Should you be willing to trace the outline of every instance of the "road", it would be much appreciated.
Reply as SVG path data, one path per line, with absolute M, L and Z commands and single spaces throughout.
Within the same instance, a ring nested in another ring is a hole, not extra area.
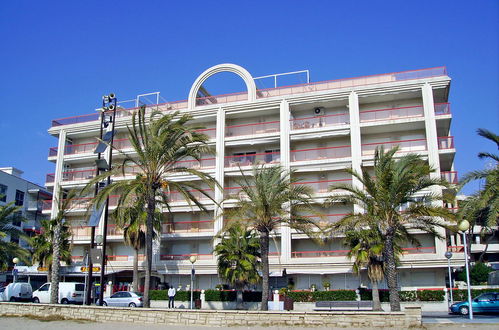
M 208 327 L 184 326 L 144 325 L 139 324 L 119 323 L 102 323 L 83 321 L 41 321 L 24 317 L 0 317 L 0 329 L 19 330 L 100 330 L 106 329 L 115 330 L 128 330 L 146 328 L 149 330 L 169 329 L 174 330 L 198 330 L 205 329 Z M 473 323 L 466 319 L 458 315 L 449 315 L 441 313 L 426 313 L 423 318 L 424 328 L 437 330 L 452 329 L 499 329 L 499 316 L 483 315 L 477 315 Z M 240 330 L 242 329 L 261 330 L 279 330 L 290 329 L 283 327 L 232 327 L 228 329 Z M 337 329 L 335 328 L 317 328 L 313 327 L 312 329 L 316 330 Z M 296 327 L 292 329 L 298 330 L 311 329 L 311 328 Z

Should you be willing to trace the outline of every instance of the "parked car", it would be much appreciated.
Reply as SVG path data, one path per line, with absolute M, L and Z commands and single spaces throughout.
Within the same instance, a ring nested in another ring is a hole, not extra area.
M 143 302 L 142 293 L 136 292 L 121 291 L 115 293 L 111 296 L 103 299 L 103 306 L 131 307 L 143 307 Z
M 480 295 L 472 300 L 472 308 L 474 313 L 499 313 L 499 293 L 495 292 L 491 292 L 489 293 L 484 293 Z M 464 315 L 469 315 L 469 305 L 468 301 L 462 301 L 464 302 L 454 303 L 450 308 L 451 313 L 458 313 Z
M 59 282 L 59 297 L 58 302 L 62 304 L 82 304 L 84 296 L 84 284 L 75 282 Z M 50 303 L 51 293 L 51 283 L 45 283 L 37 290 L 33 291 L 33 303 Z
M 17 282 L 15 283 L 11 283 L 2 289 L 0 295 L 2 301 L 20 302 L 21 301 L 32 302 L 32 286 L 28 283 Z

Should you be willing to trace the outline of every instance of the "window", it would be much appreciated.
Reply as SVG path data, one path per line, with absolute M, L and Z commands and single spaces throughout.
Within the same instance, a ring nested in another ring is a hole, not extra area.
M 22 206 L 24 203 L 24 192 L 17 190 L 16 189 L 15 201 L 15 205 L 18 206 Z
M 37 290 L 39 291 L 49 291 L 50 283 L 49 285 L 48 283 L 44 285 Z
M 6 186 L 2 184 L 0 184 L 0 201 L 2 202 L 6 202 L 7 186 Z
M 16 212 L 15 212 L 12 217 L 12 222 L 14 226 L 16 226 L 20 227 L 22 222 L 22 212 L 20 211 Z

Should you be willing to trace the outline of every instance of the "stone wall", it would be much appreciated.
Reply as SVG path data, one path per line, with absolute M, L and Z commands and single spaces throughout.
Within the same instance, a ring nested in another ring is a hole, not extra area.
M 0 307 L 0 316 L 21 316 L 25 315 L 48 316 L 57 316 L 68 319 L 81 319 L 102 322 L 148 323 L 152 324 L 210 326 L 215 327 L 238 326 L 308 326 L 335 327 L 383 327 L 404 328 L 421 326 L 421 307 L 407 307 L 404 312 L 305 312 L 251 311 L 187 310 L 178 309 L 174 310 L 135 308 L 59 305 L 18 303 L 1 302 Z

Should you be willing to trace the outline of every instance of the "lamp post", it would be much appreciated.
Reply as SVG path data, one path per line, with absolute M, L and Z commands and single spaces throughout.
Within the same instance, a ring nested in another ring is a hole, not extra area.
M 445 258 L 446 257 L 448 261 L 448 265 L 449 283 L 450 301 L 450 305 L 454 304 L 453 303 L 453 293 L 452 289 L 453 289 L 451 273 L 450 260 L 451 259 L 453 255 L 451 251 L 447 251 L 445 254 Z
M 472 298 L 471 295 L 471 288 L 469 272 L 467 245 L 466 235 L 466 231 L 469 229 L 470 225 L 468 221 L 467 220 L 463 220 L 458 224 L 458 228 L 461 232 L 463 236 L 464 249 L 465 261 L 466 272 L 467 288 L 468 293 L 469 315 L 469 319 L 472 320 L 473 318 Z
M 13 282 L 16 283 L 17 279 L 17 275 L 18 269 L 17 271 L 16 266 L 19 262 L 19 258 L 15 257 L 12 260 L 13 264 L 14 262 L 13 274 L 12 272 L 13 276 Z
M 190 299 L 190 309 L 193 309 L 193 281 L 195 273 L 194 264 L 196 262 L 197 258 L 195 255 L 191 255 L 189 259 L 189 260 L 191 263 L 191 284 L 190 288 L 191 292 Z

